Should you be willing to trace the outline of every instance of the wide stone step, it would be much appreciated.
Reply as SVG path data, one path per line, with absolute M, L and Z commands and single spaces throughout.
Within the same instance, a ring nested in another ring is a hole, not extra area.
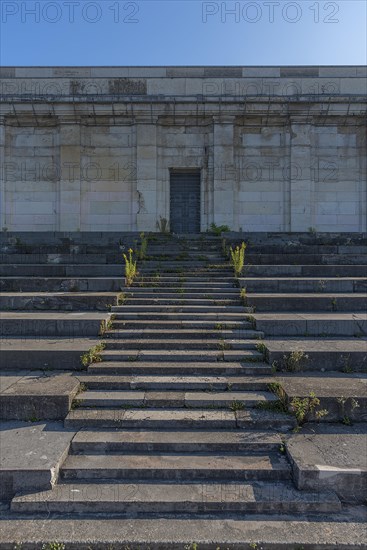
M 215 326 L 210 329 L 200 328 L 195 329 L 185 328 L 174 328 L 172 329 L 166 328 L 162 334 L 162 329 L 156 328 L 149 328 L 139 327 L 141 328 L 130 329 L 124 328 L 120 330 L 110 330 L 103 336 L 108 344 L 108 348 L 113 347 L 121 348 L 121 340 L 136 339 L 152 340 L 160 338 L 164 333 L 164 338 L 166 342 L 171 339 L 180 340 L 207 340 L 212 339 L 216 340 L 229 339 L 239 339 L 243 340 L 250 339 L 260 339 L 264 337 L 264 333 L 260 331 L 249 329 L 243 329 L 225 330 Z
M 78 378 L 85 386 L 89 390 L 125 390 L 178 391 L 242 391 L 246 390 L 257 391 L 266 391 L 272 379 L 258 376 L 214 376 L 216 375 L 201 376 L 197 375 L 193 376 L 183 374 L 175 376 L 169 375 L 143 375 L 135 374 L 130 376 L 112 375 L 96 375 L 87 374 L 78 376 Z
M 253 277 L 264 277 L 268 278 L 279 277 L 316 277 L 321 279 L 333 277 L 366 277 L 366 265 L 312 265 L 290 264 L 286 263 L 281 265 L 275 265 L 269 264 L 265 265 L 245 265 L 243 271 L 242 275 L 244 278 Z
M 155 312 L 153 307 L 148 308 L 144 307 L 140 309 L 135 309 L 129 312 L 127 307 L 120 306 L 122 309 L 114 313 L 115 326 L 119 325 L 118 321 L 131 320 L 162 320 L 173 321 L 177 320 L 204 321 L 209 321 L 213 320 L 217 322 L 236 321 L 244 321 L 246 317 L 246 311 L 242 306 L 234 312 L 227 312 L 224 307 L 217 312 L 213 312 L 207 311 L 207 308 L 202 308 L 202 311 L 185 313 L 180 311 L 170 311 L 170 308 L 164 312 L 160 311 L 161 307 Z
M 116 303 L 116 293 L 78 293 L 70 292 L 54 293 L 38 292 L 37 294 L 26 292 L 15 293 L 3 292 L 0 296 L 0 310 L 5 311 L 35 311 L 39 310 L 48 311 L 104 311 L 108 311 L 109 306 Z
M 363 292 L 367 291 L 367 278 L 359 277 L 336 277 L 332 278 L 304 277 L 281 277 L 273 278 L 257 277 L 239 278 L 239 283 L 242 288 L 246 288 L 248 293 L 313 293 L 329 292 L 336 293 L 342 293 Z
M 256 336 L 255 334 L 252 339 L 243 340 L 227 339 L 225 341 L 218 338 L 218 334 L 216 338 L 205 339 L 197 338 L 193 339 L 175 338 L 171 338 L 155 339 L 142 336 L 138 339 L 132 338 L 121 339 L 114 342 L 113 348 L 121 350 L 142 350 L 146 349 L 151 350 L 214 350 L 229 350 L 254 349 L 256 342 L 254 343 Z M 108 340 L 106 349 L 102 355 L 105 360 L 109 360 L 119 354 L 110 353 L 111 347 L 110 340 Z
M 274 394 L 267 391 L 246 391 L 204 392 L 198 390 L 193 392 L 175 391 L 167 391 L 163 389 L 162 391 L 122 390 L 94 390 L 86 391 L 78 395 L 78 406 L 88 408 L 98 408 L 111 409 L 119 407 L 144 407 L 167 408 L 218 408 L 230 409 L 233 407 L 254 407 L 262 402 L 274 401 L 277 399 Z
M 240 315 L 246 313 L 246 309 L 241 305 L 234 305 L 229 306 L 225 305 L 191 305 L 181 304 L 177 305 L 165 304 L 154 304 L 147 307 L 145 304 L 141 305 L 137 305 L 128 303 L 121 306 L 112 306 L 111 311 L 116 314 L 115 319 L 124 318 L 120 315 L 140 314 L 149 315 L 156 313 L 172 314 L 174 317 L 176 314 L 195 313 L 199 318 L 204 317 L 211 316 L 215 313 L 223 313 L 226 317 L 230 314 L 238 314 Z
M 367 337 L 357 338 L 310 338 L 300 337 L 298 338 L 279 338 L 266 341 L 267 355 L 270 364 L 276 361 L 280 369 L 286 368 L 284 357 L 288 358 L 294 352 L 303 352 L 304 359 L 298 362 L 297 368 L 301 371 L 316 371 L 320 372 L 327 371 L 360 372 L 366 372 L 367 368 Z
M 91 484 L 64 483 L 57 486 L 52 490 L 14 497 L 11 506 L 12 512 L 19 513 L 100 514 L 125 515 L 188 514 L 192 515 L 209 514 L 241 513 L 251 514 L 328 513 L 338 512 L 341 508 L 340 501 L 334 493 L 330 492 L 315 493 L 296 490 L 292 484 L 279 481 L 273 483 L 261 481 L 242 482 L 240 477 L 241 482 L 233 483 L 218 482 L 192 483 L 136 483 L 132 485 L 128 483 Z
M 0 333 L 2 337 L 9 336 L 67 336 L 71 337 L 92 336 L 98 336 L 100 330 L 101 322 L 104 322 L 108 317 L 107 313 L 85 312 L 65 312 L 61 313 L 47 312 L 2 312 L 0 319 Z
M 68 455 L 60 471 L 61 480 L 70 480 L 128 480 L 237 480 L 278 480 L 289 479 L 290 473 L 290 466 L 287 461 L 282 455 L 274 453 L 267 456 L 261 455 L 223 454 L 219 455 L 207 454 L 181 454 L 177 453 L 165 454 L 157 454 L 149 453 L 149 455 L 131 454 L 121 455 Z
M 286 263 L 304 265 L 311 265 L 315 264 L 324 265 L 337 265 L 341 264 L 360 265 L 367 265 L 367 254 L 310 254 L 304 253 L 300 254 L 294 253 L 296 254 L 254 254 L 250 252 L 246 254 L 246 262 L 253 265 L 260 265 L 267 264 L 274 265 L 279 264 L 281 265 Z
M 167 410 L 143 408 L 133 409 L 76 409 L 69 412 L 64 422 L 65 427 L 74 429 L 89 428 L 99 429 L 104 428 L 133 429 L 153 429 L 176 430 L 182 429 L 227 430 L 247 429 L 283 431 L 289 431 L 296 426 L 295 418 L 291 415 L 253 408 L 246 410 L 227 410 L 171 408 Z
M 56 521 L 51 521 L 48 513 L 26 517 L 22 514 L 4 513 L 2 525 L 6 535 L 5 542 L 8 548 L 13 548 L 19 540 L 25 541 L 27 547 L 31 548 L 37 536 L 37 543 L 47 546 L 55 541 L 65 541 L 72 548 L 96 550 L 121 547 L 121 543 L 130 548 L 173 550 L 181 550 L 196 540 L 199 548 L 222 548 L 241 549 L 254 548 L 255 541 L 261 541 L 262 548 L 273 548 L 279 550 L 301 549 L 307 540 L 308 550 L 351 550 L 364 549 L 366 536 L 365 529 L 365 510 L 363 506 L 343 507 L 339 513 L 331 514 L 330 512 L 305 515 L 298 513 L 294 504 L 295 513 L 290 512 L 285 515 L 272 515 L 269 513 L 252 515 L 228 514 L 218 517 L 213 514 L 206 514 L 201 517 L 182 515 L 166 517 L 164 513 L 156 517 L 118 517 L 118 522 L 109 514 L 93 517 L 93 521 L 88 521 L 78 513 L 59 515 Z M 86 488 L 89 494 L 97 489 L 93 484 Z M 299 500 L 305 492 L 298 492 Z M 277 507 L 272 504 L 272 509 L 277 511 Z
M 253 316 L 256 321 L 256 328 L 263 331 L 268 336 L 362 336 L 367 336 L 367 318 L 366 314 L 360 313 L 339 313 L 335 312 L 329 313 L 297 313 L 287 312 L 285 313 L 254 313 Z
M 206 289 L 206 293 L 209 293 L 209 291 L 212 287 L 218 289 L 226 288 L 229 289 L 238 288 L 237 284 L 232 278 L 227 281 L 224 280 L 211 282 L 210 277 L 208 279 L 200 282 L 196 281 L 167 281 L 160 279 L 153 283 L 153 281 L 139 281 L 137 280 L 132 283 L 131 289 L 135 290 L 137 287 L 144 288 L 154 288 L 165 289 L 169 288 L 184 289 L 188 291 L 195 288 Z
M 340 293 L 336 296 L 333 294 L 301 294 L 303 293 L 295 294 L 284 293 L 274 294 L 264 294 L 247 294 L 245 300 L 245 304 L 251 307 L 255 307 L 257 312 L 266 311 L 328 311 L 332 312 L 337 311 L 365 311 L 367 308 L 367 293 L 342 294 Z
M 122 273 L 119 277 L 105 277 L 101 278 L 95 277 L 39 277 L 2 277 L 0 281 L 0 287 L 3 292 L 94 292 L 119 292 L 124 285 L 124 279 Z
M 43 277 L 47 278 L 54 277 L 58 278 L 63 277 L 69 278 L 114 277 L 120 277 L 122 282 L 124 278 L 124 267 L 122 261 L 121 264 L 100 265 L 96 264 L 87 265 L 81 264 L 13 264 L 0 264 L 0 276 L 11 277 Z
M 44 369 L 51 370 L 80 370 L 82 368 L 81 356 L 101 341 L 97 338 L 63 337 L 51 338 L 39 336 L 36 339 L 31 336 L 26 337 L 16 336 L 12 337 L 4 336 L 1 342 L 1 371 L 7 371 L 34 370 L 40 371 Z
M 244 330 L 253 328 L 252 322 L 246 321 L 223 319 L 223 314 L 213 314 L 214 319 L 204 319 L 198 320 L 197 315 L 187 314 L 188 319 L 184 316 L 180 318 L 173 316 L 173 319 L 169 320 L 162 315 L 163 319 L 159 318 L 159 314 L 153 314 L 152 318 L 147 318 L 134 314 L 132 318 L 127 318 L 113 321 L 113 330 L 110 334 L 116 337 L 116 331 L 124 329 L 140 329 L 144 328 L 149 329 L 168 329 L 195 328 L 199 330 L 208 329 L 220 331 L 226 329 L 233 329 Z
M 101 358 L 107 362 L 112 361 L 120 361 L 141 362 L 139 361 L 167 362 L 220 361 L 262 361 L 264 356 L 255 349 L 231 350 L 212 350 L 194 349 L 192 350 L 150 349 L 148 342 L 147 349 L 144 349 L 112 350 L 101 353 Z
M 89 366 L 89 372 L 94 374 L 145 375 L 205 375 L 203 376 L 228 375 L 254 375 L 252 374 L 266 375 L 271 373 L 271 366 L 261 361 L 241 362 L 210 361 L 204 362 L 184 362 L 180 361 L 176 362 L 164 362 L 160 361 L 156 362 L 131 361 L 123 362 L 115 362 L 109 361 L 107 362 L 95 363 Z
M 71 443 L 70 452 L 74 454 L 81 454 L 134 453 L 158 452 L 163 453 L 184 453 L 197 452 L 226 453 L 233 452 L 247 454 L 255 453 L 278 452 L 282 443 L 280 435 L 270 431 L 247 431 L 235 430 L 227 432 L 221 432 L 219 438 L 217 432 L 200 430 L 192 431 L 153 431 L 133 430 L 97 431 L 81 430 L 76 434 Z
M 159 272 L 154 276 L 145 275 L 140 275 L 134 280 L 137 282 L 149 282 L 157 284 L 164 283 L 170 283 L 172 282 L 177 283 L 177 287 L 183 282 L 196 282 L 198 283 L 203 282 L 213 284 L 217 282 L 227 282 L 234 283 L 235 281 L 232 273 L 225 274 L 221 273 L 217 275 L 211 272 L 204 275 L 198 275 L 194 276 L 188 271 L 187 273 L 174 276 L 170 274 L 160 274 Z
M 219 299 L 236 297 L 238 299 L 240 295 L 240 290 L 237 286 L 227 287 L 223 287 L 213 286 L 209 281 L 207 287 L 192 287 L 194 286 L 186 287 L 182 293 L 182 286 L 174 286 L 167 288 L 148 286 L 137 286 L 127 287 L 123 289 L 124 294 L 129 298 L 130 295 L 135 297 L 144 296 L 163 296 L 167 295 L 175 297 L 179 299 L 181 298 L 204 297 L 205 295 L 219 297 Z
M 211 298 L 201 298 L 202 293 L 188 295 L 186 292 L 182 297 L 175 293 L 171 294 L 161 293 L 156 293 L 137 295 L 135 298 L 133 294 L 126 295 L 126 300 L 124 305 L 129 306 L 152 306 L 156 305 L 165 306 L 173 306 L 177 307 L 182 306 L 197 306 L 210 308 L 220 306 L 236 306 L 243 305 L 240 301 L 238 291 L 231 296 L 226 294 L 223 298 L 223 294 L 219 294 L 215 296 L 211 295 Z

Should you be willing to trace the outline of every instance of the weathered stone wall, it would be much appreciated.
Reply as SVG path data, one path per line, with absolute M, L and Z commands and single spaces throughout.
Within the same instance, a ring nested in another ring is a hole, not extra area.
M 170 218 L 169 179 L 171 169 L 201 169 L 201 228 L 205 231 L 211 223 L 224 224 L 237 231 L 307 231 L 310 227 L 320 231 L 366 231 L 366 108 L 367 76 L 366 67 L 145 67 L 16 68 L 0 68 L 2 101 L 0 109 L 1 227 L 12 231 L 120 231 L 155 230 L 159 216 Z

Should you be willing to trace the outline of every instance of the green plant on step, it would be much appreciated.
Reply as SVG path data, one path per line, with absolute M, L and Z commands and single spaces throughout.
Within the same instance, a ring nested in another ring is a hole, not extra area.
M 218 348 L 221 350 L 228 350 L 232 349 L 232 345 L 228 342 L 223 339 L 221 339 L 218 343 Z
M 116 300 L 117 305 L 120 306 L 125 304 L 127 300 L 127 295 L 124 293 L 122 292 L 118 294 Z
M 225 238 L 222 238 L 222 251 L 223 255 L 225 258 L 229 258 L 229 247 L 227 246 L 227 242 Z
M 317 410 L 320 404 L 320 400 L 317 397 L 315 393 L 311 391 L 308 397 L 303 398 L 297 397 L 292 398 L 290 405 L 290 409 L 296 418 L 298 426 L 301 426 L 308 421 L 314 416 L 316 420 L 320 420 L 329 413 L 326 409 L 321 409 Z
M 168 234 L 169 232 L 169 221 L 165 218 L 161 216 L 160 216 L 158 221 L 156 223 L 156 227 L 160 233 L 164 234 Z
M 240 293 L 240 297 L 243 301 L 246 306 L 247 302 L 247 294 L 246 289 L 244 286 L 242 289 L 241 287 Z
M 66 547 L 65 544 L 58 542 L 51 542 L 43 544 L 42 549 L 43 550 L 65 550 Z
M 353 372 L 353 368 L 351 364 L 351 355 L 349 354 L 345 355 L 347 356 L 342 355 L 341 358 L 342 363 L 343 361 L 343 366 L 342 371 L 345 373 L 351 373 Z
M 112 313 L 109 318 L 108 320 L 103 320 L 101 321 L 99 335 L 102 336 L 108 331 L 112 329 L 113 325 L 113 321 L 115 317 Z
M 268 383 L 268 390 L 276 395 L 279 398 L 275 401 L 260 401 L 255 407 L 261 410 L 266 410 L 274 412 L 281 413 L 289 414 L 288 404 L 286 395 L 280 383 L 278 382 Z
M 226 225 L 219 225 L 219 226 L 214 223 L 211 223 L 210 228 L 210 232 L 214 233 L 215 235 L 219 236 L 224 232 L 229 232 L 230 230 L 230 228 Z
M 74 410 L 80 407 L 82 403 L 82 400 L 78 399 L 74 399 L 72 402 L 71 406 L 71 410 Z
M 245 255 L 245 251 L 247 246 L 245 242 L 242 242 L 240 247 L 238 244 L 234 249 L 230 246 L 230 255 L 231 265 L 232 265 L 234 269 L 235 277 L 239 277 L 242 273 L 244 265 Z
M 134 258 L 133 254 L 135 253 L 131 247 L 128 252 L 128 257 L 126 254 L 122 254 L 125 261 L 125 282 L 126 286 L 131 286 L 137 274 L 137 262 Z
M 143 260 L 146 258 L 148 245 L 149 238 L 146 236 L 144 232 L 142 232 L 141 234 L 140 232 L 140 237 L 141 241 L 140 242 L 140 246 L 137 252 L 137 255 L 138 259 L 142 261 Z
M 271 366 L 271 370 L 272 374 L 275 374 L 277 372 L 278 368 L 278 363 L 277 361 L 273 361 L 272 365 Z
M 102 361 L 101 354 L 101 353 L 105 348 L 106 344 L 102 342 L 92 347 L 86 352 L 81 356 L 81 362 L 84 367 L 88 367 L 89 365 L 93 363 Z
M 332 311 L 337 311 L 337 301 L 335 297 L 331 300 L 331 303 Z
M 243 410 L 245 407 L 244 403 L 239 401 L 234 400 L 230 405 L 230 408 L 232 411 Z
M 350 409 L 352 413 L 353 413 L 356 408 L 360 407 L 360 405 L 358 401 L 354 398 L 348 398 L 343 396 L 340 396 L 337 400 L 339 407 L 339 416 L 341 420 L 342 423 L 346 425 L 351 425 L 352 421 L 350 417 L 346 412 L 346 404 L 348 401 L 350 399 Z
M 41 419 L 35 415 L 34 415 L 30 417 L 28 421 L 33 423 L 38 422 L 40 422 Z
M 256 345 L 256 349 L 258 352 L 263 354 L 264 358 L 265 358 L 267 351 L 267 346 L 262 342 L 258 342 Z
M 283 359 L 282 361 L 285 371 L 292 372 L 297 372 L 301 370 L 304 365 L 307 361 L 309 357 L 304 351 L 300 350 L 296 350 L 287 355 L 283 355 Z

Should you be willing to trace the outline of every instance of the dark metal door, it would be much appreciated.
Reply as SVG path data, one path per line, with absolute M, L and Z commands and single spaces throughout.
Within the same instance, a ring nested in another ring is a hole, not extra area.
M 171 173 L 170 180 L 170 228 L 173 233 L 200 233 L 200 172 L 188 172 L 186 173 Z

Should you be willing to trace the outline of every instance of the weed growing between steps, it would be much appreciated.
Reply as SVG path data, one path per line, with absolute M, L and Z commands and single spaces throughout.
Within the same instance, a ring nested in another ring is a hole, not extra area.
M 304 398 L 294 397 L 290 403 L 290 408 L 296 418 L 298 427 L 300 427 L 305 423 L 310 420 L 314 418 L 318 421 L 328 414 L 328 412 L 326 409 L 322 409 L 316 410 L 320 404 L 320 400 L 316 396 L 315 392 L 310 392 L 309 396 Z
M 128 252 L 129 256 L 123 253 L 123 257 L 125 261 L 125 283 L 127 287 L 131 286 L 137 274 L 137 261 L 133 256 L 134 251 L 130 248 Z
M 108 320 L 102 320 L 101 323 L 100 327 L 99 336 L 104 336 L 107 331 L 112 329 L 113 325 L 113 321 L 115 317 L 112 313 L 109 318 Z
M 351 416 L 353 416 L 355 409 L 360 407 L 359 401 L 354 398 L 347 398 L 341 395 L 337 400 L 339 407 L 339 416 L 340 420 L 343 424 L 348 426 L 352 425 L 352 421 Z M 347 407 L 346 407 L 349 401 L 349 408 L 350 416 L 347 412 Z
M 309 358 L 310 357 L 301 350 L 296 350 L 287 355 L 283 355 L 283 361 L 282 359 L 283 366 L 285 371 L 290 372 L 297 372 L 303 369 L 303 368 Z
M 234 269 L 235 277 L 239 277 L 242 273 L 244 265 L 245 253 L 246 248 L 247 246 L 245 242 L 242 242 L 240 246 L 237 245 L 234 249 L 230 246 L 230 257 L 231 265 L 232 265 Z
M 106 345 L 103 341 L 91 348 L 81 356 L 81 362 L 84 367 L 88 367 L 91 364 L 97 362 L 101 362 L 102 360 L 100 353 L 105 349 Z

